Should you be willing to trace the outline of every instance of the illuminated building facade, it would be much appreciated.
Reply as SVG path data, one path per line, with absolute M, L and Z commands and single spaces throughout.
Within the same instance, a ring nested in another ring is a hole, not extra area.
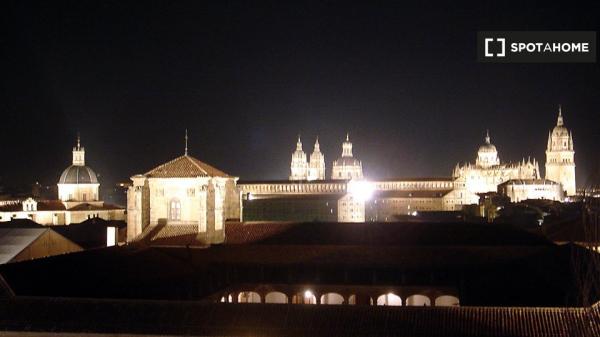
M 547 179 L 530 179 L 526 180 L 520 179 L 513 179 L 515 180 L 510 180 L 503 183 L 498 186 L 498 193 L 499 193 L 510 198 L 511 202 L 518 202 L 529 199 L 543 199 L 557 201 L 564 201 L 564 192 L 561 184 Z
M 128 198 L 127 202 L 128 218 L 127 238 L 130 242 L 145 233 L 156 232 L 158 235 L 180 231 L 193 232 L 203 239 L 207 243 L 215 243 L 222 242 L 224 238 L 224 225 L 226 220 L 231 219 L 239 220 L 241 216 L 241 206 L 240 195 L 236 185 L 238 178 L 229 175 L 187 154 L 187 147 L 185 154 L 142 174 L 131 177 L 133 184 L 128 190 Z
M 313 152 L 310 157 L 308 162 L 306 154 L 303 150 L 301 139 L 298 137 L 296 149 L 292 154 L 291 165 L 290 164 L 291 172 L 289 180 L 325 180 L 325 163 L 324 156 L 320 149 L 318 137 L 315 142 Z
M 426 211 L 450 211 L 459 210 L 465 205 L 479 202 L 479 196 L 466 193 L 452 178 L 409 178 L 372 181 L 359 180 L 289 181 L 240 181 L 238 185 L 242 193 L 244 221 L 327 221 L 350 222 L 377 221 L 396 221 L 398 216 L 411 215 Z
M 480 193 L 495 192 L 498 185 L 508 180 L 515 179 L 540 179 L 538 162 L 529 158 L 519 163 L 514 163 L 504 164 L 500 162 L 497 149 L 491 142 L 490 137 L 488 132 L 485 138 L 485 142 L 479 148 L 475 164 L 469 163 L 462 166 L 457 164 L 452 175 L 455 179 L 464 181 L 466 192 L 475 194 Z
M 342 156 L 333 162 L 331 179 L 338 180 L 350 180 L 352 179 L 357 180 L 363 179 L 363 174 L 362 165 L 361 161 L 353 157 L 352 148 L 352 144 L 349 139 L 349 134 L 347 134 L 345 140 L 342 145 Z
M 0 221 L 9 221 L 13 219 L 29 219 L 43 225 L 68 225 L 72 223 L 79 223 L 91 218 L 100 218 L 106 220 L 125 220 L 125 209 L 106 203 L 99 198 L 99 184 L 96 174 L 90 167 L 85 165 L 85 149 L 81 145 L 80 139 L 78 136 L 77 143 L 72 152 L 73 156 L 72 164 L 63 171 L 58 182 L 58 200 L 46 200 L 30 198 L 23 200 L 9 200 L 0 202 Z
M 546 162 L 545 166 L 546 170 L 546 179 L 561 183 L 568 196 L 576 195 L 575 165 L 574 156 L 574 150 L 572 132 L 565 127 L 562 114 L 561 107 L 559 107 L 559 112 L 556 125 L 548 136 L 548 140 L 546 152 Z

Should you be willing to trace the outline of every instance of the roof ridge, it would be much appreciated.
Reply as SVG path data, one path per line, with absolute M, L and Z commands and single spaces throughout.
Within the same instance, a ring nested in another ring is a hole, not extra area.
M 196 161 L 200 161 L 199 160 L 186 154 L 183 156 L 185 157 L 195 166 L 203 172 L 205 173 L 203 174 L 209 175 L 207 171 L 199 165 Z
M 181 156 L 175 158 L 169 161 L 159 165 L 151 169 L 145 173 L 143 174 L 145 175 L 149 174 L 154 171 L 158 170 L 176 161 L 182 157 L 186 156 L 185 155 L 181 155 Z

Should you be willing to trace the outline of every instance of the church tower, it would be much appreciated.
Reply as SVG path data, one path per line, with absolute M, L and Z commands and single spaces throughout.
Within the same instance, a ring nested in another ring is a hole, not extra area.
M 299 135 L 298 140 L 296 146 L 296 150 L 292 153 L 291 166 L 291 174 L 288 180 L 306 180 L 308 176 L 308 167 L 307 158 L 305 153 L 302 148 L 302 143 Z
M 80 137 L 78 134 L 77 141 L 77 146 L 73 148 L 73 156 L 72 165 L 77 166 L 85 166 L 85 151 L 84 147 L 81 147 L 80 141 Z
M 308 175 L 308 180 L 325 180 L 325 161 L 323 153 L 320 151 L 320 147 L 319 142 L 317 137 L 314 147 L 313 153 L 310 156 L 309 168 Z
M 94 202 L 99 202 L 99 184 L 96 173 L 89 167 L 85 165 L 85 149 L 81 145 L 80 138 L 78 135 L 77 143 L 72 152 L 73 156 L 72 165 L 66 168 L 60 176 L 58 184 L 58 189 L 59 199 L 66 203 L 67 209 L 81 203 L 85 202 L 89 203 Z
M 568 196 L 575 195 L 576 191 L 574 150 L 572 134 L 564 125 L 561 108 L 559 105 L 559 112 L 556 125 L 553 130 L 549 133 L 546 154 L 546 174 L 545 178 L 560 183 Z
M 352 144 L 349 139 L 349 134 L 347 134 L 345 140 L 342 145 L 342 156 L 333 162 L 333 165 L 331 179 L 344 180 L 363 179 L 362 165 L 361 161 L 353 157 L 352 150 Z

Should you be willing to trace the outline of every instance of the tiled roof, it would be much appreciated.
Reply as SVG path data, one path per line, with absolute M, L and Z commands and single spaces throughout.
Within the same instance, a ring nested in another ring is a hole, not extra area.
M 187 155 L 184 155 L 159 166 L 151 170 L 144 174 L 145 176 L 153 178 L 180 178 L 203 177 L 230 177 L 229 175 L 197 159 Z
M 358 245 L 378 247 L 389 246 L 497 246 L 507 245 L 550 246 L 553 244 L 541 235 L 521 230 L 513 226 L 493 224 L 482 225 L 469 223 L 453 222 L 436 223 L 432 222 L 421 223 L 399 222 L 392 223 L 380 222 L 359 223 L 313 222 L 296 223 L 288 222 L 247 222 L 245 223 L 228 223 L 225 227 L 226 243 L 230 244 L 245 243 L 285 245 L 319 245 L 350 246 Z
M 284 231 L 285 231 L 299 223 L 271 222 L 247 222 L 243 223 L 228 223 L 225 227 L 225 244 L 236 244 L 251 243 L 259 241 Z
M 198 237 L 198 225 L 157 225 L 155 226 L 150 226 L 146 227 L 139 237 L 135 240 L 138 242 L 142 242 L 148 245 L 155 246 L 208 246 L 205 241 Z
M 558 183 L 548 179 L 513 179 L 506 181 L 499 185 L 509 185 L 513 184 L 524 185 L 558 185 Z
M 37 200 L 37 211 L 53 211 L 66 210 L 66 208 L 62 201 L 58 200 Z M 13 203 L 7 204 L 0 206 L 0 211 L 7 212 L 16 212 L 23 211 L 22 201 Z
M 54 334 L 67 333 L 82 333 L 160 335 L 231 336 L 405 336 L 537 336 L 578 337 L 600 335 L 600 310 L 597 306 L 582 308 L 488 307 L 420 307 L 308 305 L 266 304 L 214 304 L 197 302 L 171 301 L 101 300 L 62 298 L 17 298 L 0 300 L 0 329 L 7 331 L 50 332 Z
M 97 210 L 120 210 L 124 208 L 115 205 L 104 203 L 100 206 L 92 204 L 86 203 L 82 203 L 69 209 L 69 211 L 76 211 Z

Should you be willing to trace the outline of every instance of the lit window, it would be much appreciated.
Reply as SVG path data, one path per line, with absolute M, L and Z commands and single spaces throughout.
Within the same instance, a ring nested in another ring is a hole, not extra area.
M 175 199 L 174 199 L 170 201 L 169 214 L 169 219 L 174 221 L 178 221 L 181 220 L 181 204 L 179 200 Z
M 195 195 L 195 188 L 189 188 L 187 191 L 188 198 L 189 197 L 194 197 Z

